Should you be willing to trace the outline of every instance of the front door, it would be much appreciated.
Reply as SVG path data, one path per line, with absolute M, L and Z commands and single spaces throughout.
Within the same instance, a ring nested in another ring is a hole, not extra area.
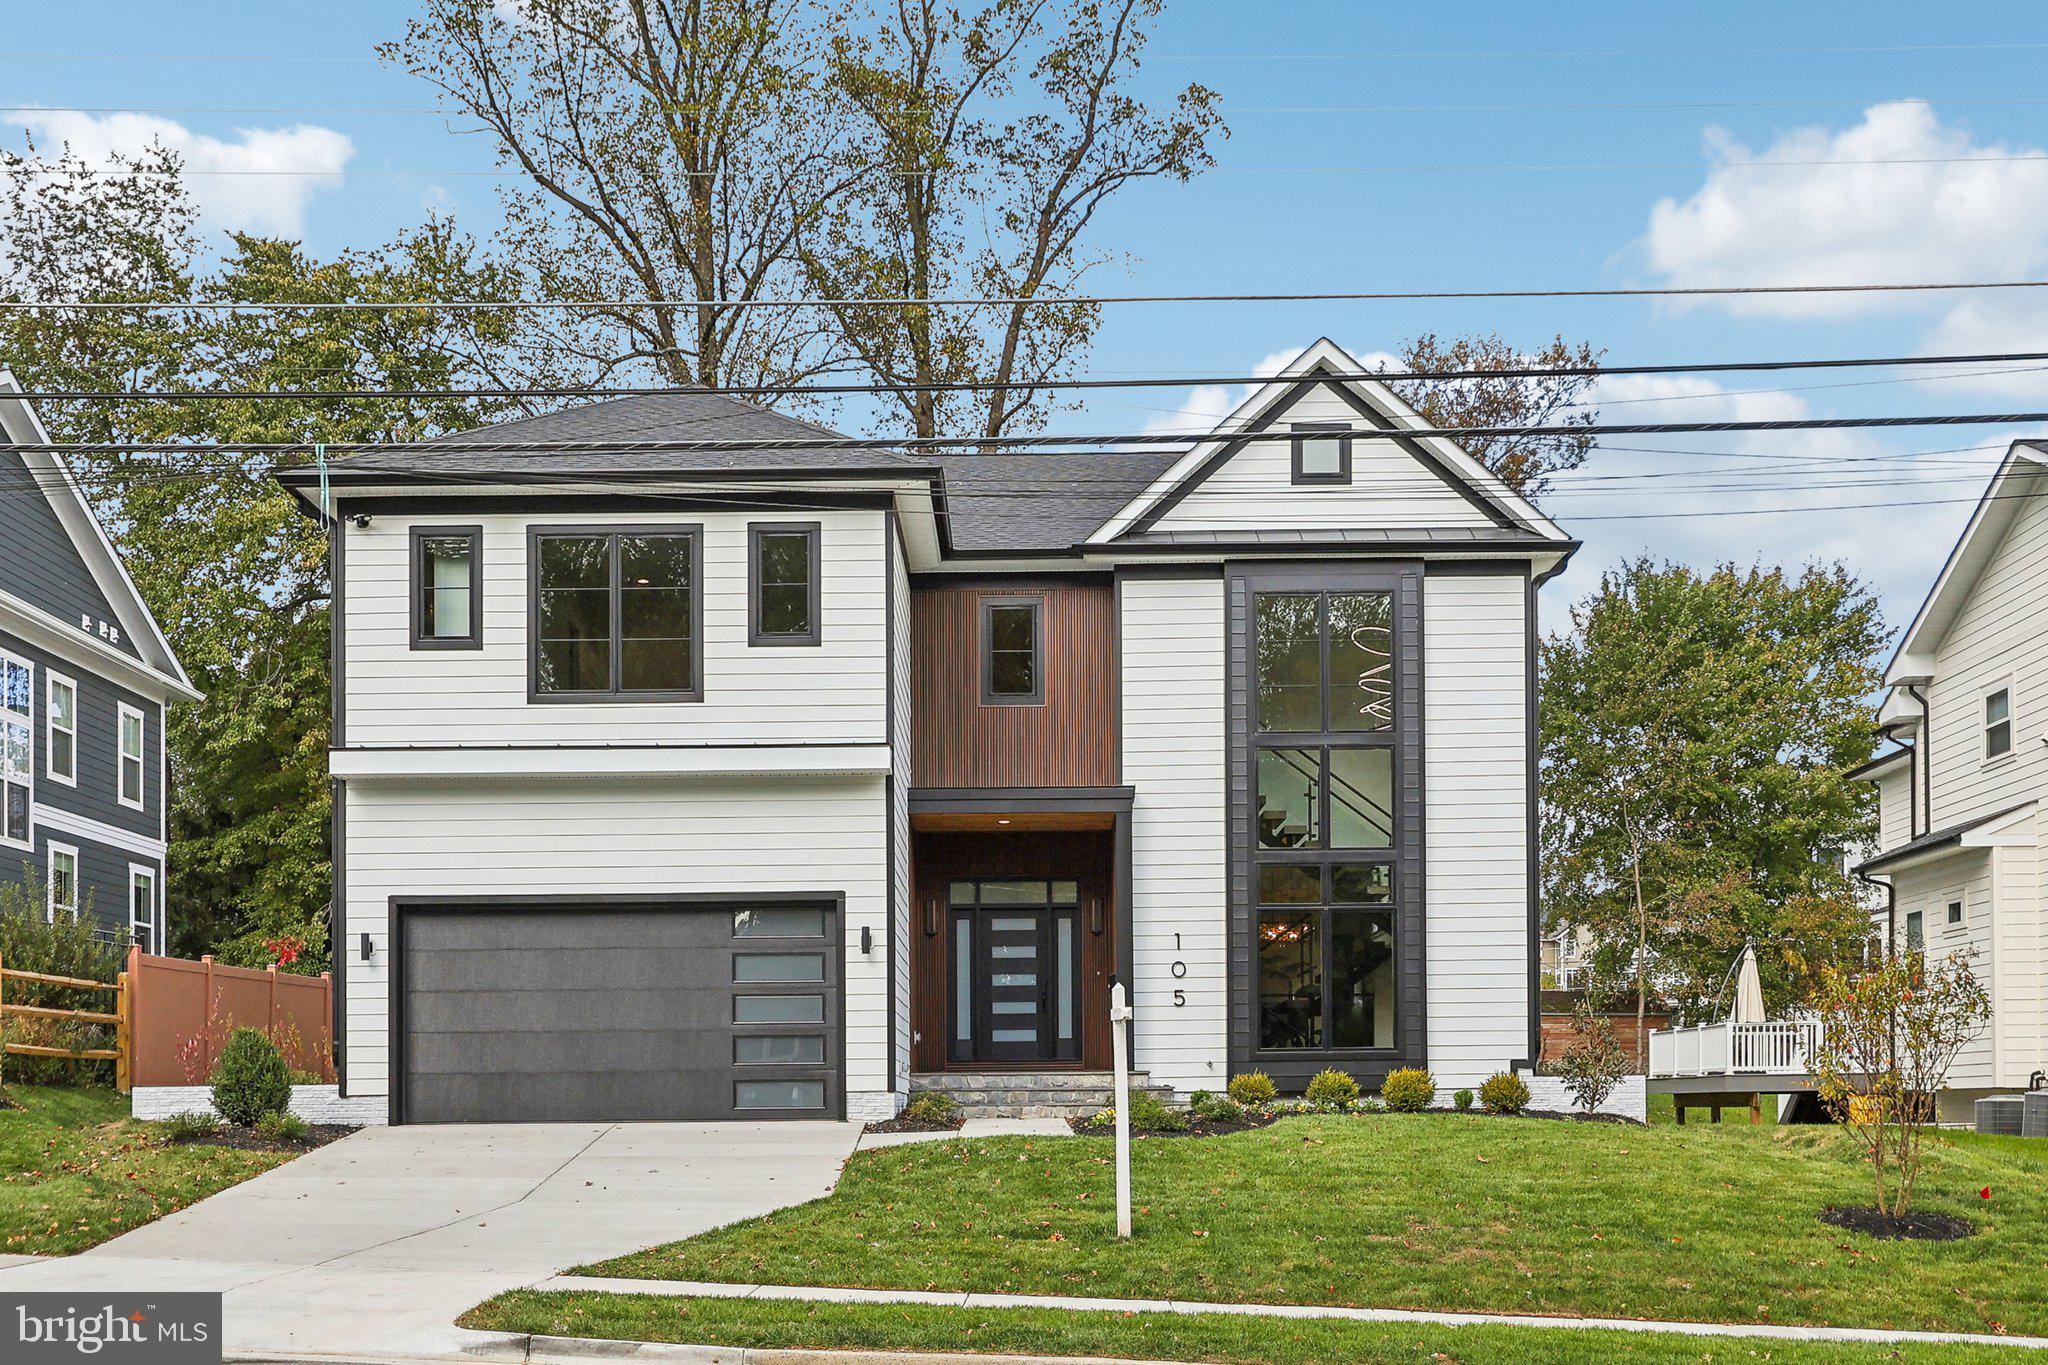
M 953 952 L 949 1058 L 959 1062 L 1068 1062 L 1080 1059 L 1079 993 L 1081 930 L 1077 880 L 1002 879 L 951 881 L 948 899 Z

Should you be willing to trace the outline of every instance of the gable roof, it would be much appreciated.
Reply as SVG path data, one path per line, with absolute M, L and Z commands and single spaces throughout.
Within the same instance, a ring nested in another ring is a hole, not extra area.
M 134 642 L 148 671 L 163 680 L 170 693 L 195 701 L 199 696 L 66 463 L 56 452 L 24 448 L 17 453 L 56 516 L 128 638 Z M 0 367 L 0 439 L 24 447 L 49 445 L 50 438 L 12 373 Z M 81 644 L 119 669 L 134 668 L 135 661 L 94 637 L 78 631 L 73 623 L 59 623 L 59 638 L 74 645 Z M 22 614 L 46 615 L 25 602 L 15 608 Z
M 1570 536 L 1451 439 L 1439 436 L 1404 436 L 1403 431 L 1428 430 L 1430 425 L 1382 381 L 1334 376 L 1359 374 L 1364 365 L 1326 337 L 1310 346 L 1218 423 L 1212 434 L 1197 442 L 1150 486 L 1104 522 L 1089 539 L 1098 545 L 1148 531 L 1165 509 L 1223 465 L 1243 445 L 1245 436 L 1268 428 L 1280 412 L 1309 387 L 1324 386 L 1346 399 L 1363 417 L 1443 478 L 1446 485 L 1482 506 L 1502 529 L 1522 532 L 1543 541 L 1570 546 Z
M 1935 654 L 2028 498 L 2048 493 L 2048 445 L 2030 441 L 2015 441 L 1995 472 L 1956 545 L 1952 549 L 1920 609 L 1902 638 L 1884 675 L 1889 687 L 1932 677 Z

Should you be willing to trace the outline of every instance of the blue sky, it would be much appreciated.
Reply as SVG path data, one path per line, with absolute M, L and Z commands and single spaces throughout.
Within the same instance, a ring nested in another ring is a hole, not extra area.
M 1098 218 L 1094 242 L 1122 258 L 1093 279 L 1100 292 L 1540 287 L 2039 276 L 2048 271 L 2048 164 L 2023 159 L 2048 147 L 2048 98 L 2039 94 L 2048 9 L 2022 4 L 1911 5 L 1761 3 L 1385 4 L 1340 0 L 1169 0 L 1143 78 L 1158 93 L 1196 79 L 1218 90 L 1231 132 L 1217 171 L 1186 187 L 1142 186 Z M 157 2 L 27 7 L 12 16 L 0 84 L 2 122 L 90 150 L 162 133 L 204 167 L 326 167 L 330 177 L 217 176 L 199 186 L 211 222 L 301 236 L 316 253 L 381 242 L 434 207 L 483 233 L 496 223 L 489 145 L 412 111 L 434 104 L 424 85 L 373 60 L 371 45 L 400 32 L 410 3 L 173 6 Z M 1997 457 L 2010 430 L 1951 428 L 1868 434 L 1688 438 L 1662 443 L 1620 437 L 1547 504 L 1588 546 L 1549 597 L 1551 620 L 1607 566 L 1643 549 L 1693 561 L 1842 557 L 1881 589 L 1895 623 L 1909 616 Z M 1677 307 L 1634 299 L 1112 308 L 1088 369 L 1100 375 L 1234 373 L 1327 335 L 1364 355 L 1420 331 L 1498 330 L 1519 341 L 1585 337 L 1619 363 L 2048 347 L 2043 298 L 1920 296 L 1904 303 Z M 2048 407 L 2048 380 L 2031 373 L 1907 383 L 1884 372 L 1610 382 L 1601 394 L 1606 415 L 1654 420 Z M 1097 393 L 1068 429 L 1182 428 L 1230 395 L 1157 391 Z M 1757 169 L 1744 161 L 1874 159 L 1917 164 Z M 1829 511 L 1836 503 L 1914 504 Z

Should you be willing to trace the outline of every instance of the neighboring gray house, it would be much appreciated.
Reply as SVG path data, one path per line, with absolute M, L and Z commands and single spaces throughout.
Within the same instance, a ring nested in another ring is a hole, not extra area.
M 331 529 L 336 582 L 333 748 L 341 1109 L 365 1122 L 892 1116 L 915 1086 L 942 1086 L 1006 1104 L 1100 1102 L 1108 1094 L 1110 981 L 1130 986 L 1135 1067 L 1183 1095 L 1256 1067 L 1292 1091 L 1329 1065 L 1375 1085 L 1393 1066 L 1430 1066 L 1446 1093 L 1536 1056 L 1534 648 L 1536 588 L 1576 547 L 1563 531 L 1419 417 L 1336 346 L 1318 342 L 1184 454 L 925 458 L 866 449 L 794 448 L 832 433 L 713 394 L 644 395 L 466 433 L 449 443 L 334 460 L 326 492 L 310 470 L 283 477 Z M 713 436 L 732 449 L 662 449 Z
M 46 917 L 90 915 L 105 937 L 163 951 L 166 843 L 164 707 L 198 697 L 73 478 L 58 455 L 30 448 L 50 441 L 10 374 L 0 369 L 0 883 L 37 883 Z

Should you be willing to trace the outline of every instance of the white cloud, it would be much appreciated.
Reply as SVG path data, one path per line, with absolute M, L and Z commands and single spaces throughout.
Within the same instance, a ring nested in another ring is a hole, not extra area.
M 1148 433 L 1205 431 L 1217 425 L 1255 392 L 1257 385 L 1202 385 L 1194 388 L 1178 408 L 1148 419 L 1143 430 Z M 1277 374 L 1308 347 L 1304 345 L 1271 352 L 1243 373 L 1269 377 Z M 1389 351 L 1350 351 L 1364 369 L 1373 370 L 1400 367 L 1400 358 Z
M 89 164 L 106 165 L 117 155 L 134 155 L 157 143 L 180 154 L 190 177 L 187 185 L 207 227 L 295 237 L 303 232 L 307 205 L 316 193 L 338 189 L 355 148 L 349 136 L 330 129 L 302 124 L 280 129 L 237 129 L 231 140 L 198 133 L 171 119 L 134 113 L 91 115 L 59 110 L 19 112 L 12 121 L 30 131 L 43 153 L 53 156 L 66 146 Z
M 1944 124 L 1925 101 L 1899 101 L 1871 106 L 1856 125 L 1839 131 L 1814 126 L 1787 132 L 1762 151 L 1754 151 L 1718 127 L 1706 130 L 1706 151 L 1713 166 L 1699 190 L 1682 202 L 1667 198 L 1654 205 L 1642 246 L 1648 263 L 1670 286 L 1705 287 L 1763 283 L 1819 284 L 2016 278 L 2048 267 L 2048 160 L 2009 160 L 2044 154 L 2037 147 L 1977 142 L 1966 129 Z M 1949 302 L 1934 295 L 1743 296 L 1715 301 L 1735 314 L 1788 317 L 1842 316 L 1884 310 L 1934 310 Z M 1892 164 L 1764 166 L 1760 162 L 1835 162 L 1882 161 Z

